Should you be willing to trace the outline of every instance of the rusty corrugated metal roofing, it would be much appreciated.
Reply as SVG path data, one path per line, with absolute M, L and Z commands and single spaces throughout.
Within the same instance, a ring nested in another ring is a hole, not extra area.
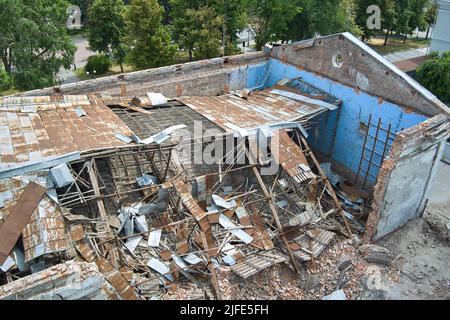
M 114 136 L 118 132 L 129 136 L 131 132 L 124 122 L 103 104 L 102 100 L 84 96 L 70 96 L 66 99 L 52 102 L 53 97 L 16 97 L 4 98 L 0 100 L 0 171 L 24 164 L 43 161 L 48 157 L 61 155 L 77 151 L 84 151 L 92 149 L 119 146 L 125 144 Z M 80 105 L 87 115 L 79 117 L 75 111 Z M 28 107 L 23 109 L 23 105 Z
M 232 124 L 241 128 L 253 128 L 258 126 L 289 121 L 295 121 L 305 117 L 311 116 L 323 110 L 323 107 L 296 100 L 279 95 L 270 92 L 270 88 L 265 90 L 252 92 L 246 99 L 232 94 L 213 97 L 202 96 L 196 97 L 184 97 L 177 99 L 227 131 L 232 131 L 227 124 Z
M 288 135 L 285 131 L 281 130 L 280 129 L 278 138 L 279 140 L 279 152 L 272 152 L 276 160 L 296 182 L 300 183 L 300 182 L 315 178 L 314 174 L 311 170 L 304 154 L 302 150 Z
M 60 208 L 49 197 L 45 195 L 39 203 L 32 215 L 30 220 L 22 232 L 25 257 L 25 261 L 27 262 L 44 254 L 54 253 L 67 250 L 69 246 L 68 239 L 65 229 L 65 222 Z

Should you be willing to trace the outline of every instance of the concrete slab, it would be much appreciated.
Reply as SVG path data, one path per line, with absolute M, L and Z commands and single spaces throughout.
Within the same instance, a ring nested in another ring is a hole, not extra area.
M 432 184 L 429 196 L 428 205 L 445 205 L 450 211 L 450 165 L 442 161 L 439 161 L 438 168 Z

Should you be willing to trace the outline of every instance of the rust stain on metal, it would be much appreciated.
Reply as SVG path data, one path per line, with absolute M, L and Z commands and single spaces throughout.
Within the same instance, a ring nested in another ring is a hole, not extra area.
M 107 260 L 103 258 L 99 258 L 96 262 L 100 272 L 104 275 L 107 280 L 113 287 L 117 292 L 122 299 L 127 300 L 139 300 L 139 299 L 133 287 L 129 283 L 124 275 L 118 270 Z
M 27 262 L 44 254 L 54 253 L 67 250 L 69 246 L 65 229 L 65 224 L 61 210 L 48 196 L 44 195 L 44 196 L 34 211 L 29 222 L 24 229 L 22 233 L 25 257 L 25 261 Z
M 311 170 L 309 166 L 305 156 L 302 150 L 288 135 L 284 130 L 278 130 L 279 148 L 279 152 L 274 152 L 273 154 L 275 159 L 286 171 L 286 172 L 298 182 L 306 181 L 306 180 L 315 178 L 314 174 Z
M 265 124 L 299 120 L 303 117 L 311 115 L 321 110 L 322 107 L 282 96 L 269 92 L 273 89 L 266 89 L 262 91 L 251 92 L 246 99 L 240 97 L 233 94 L 229 94 L 215 97 L 187 97 L 179 98 L 178 100 L 216 124 L 225 130 L 229 131 L 231 129 L 225 125 L 230 123 L 243 128 L 252 128 Z
M 88 99 L 87 96 L 65 96 L 57 99 L 66 99 L 52 102 L 52 97 L 17 97 L 0 99 L 0 127 L 3 132 L 3 136 L 0 140 L 0 168 L 6 168 L 20 163 L 44 161 L 47 157 L 59 155 L 77 151 L 85 151 L 99 148 L 120 146 L 126 144 L 115 137 L 116 132 L 129 136 L 131 132 L 124 122 L 99 99 L 93 98 Z M 77 108 L 82 108 L 87 115 L 78 116 L 76 112 Z M 25 105 L 28 109 L 23 109 Z
M 30 182 L 24 190 L 20 198 L 5 221 L 0 228 L 0 265 L 4 263 L 14 246 L 23 230 L 27 224 L 46 190 L 47 189 L 34 182 Z
M 178 193 L 180 197 L 183 204 L 194 217 L 197 221 L 201 229 L 204 233 L 207 241 L 208 248 L 203 248 L 208 250 L 210 255 L 213 256 L 217 255 L 217 251 L 215 241 L 212 235 L 211 227 L 206 213 L 198 204 L 192 196 L 188 189 L 186 185 L 182 180 L 178 179 L 173 182 L 173 186 Z M 207 249 L 209 248 L 215 248 L 213 249 Z

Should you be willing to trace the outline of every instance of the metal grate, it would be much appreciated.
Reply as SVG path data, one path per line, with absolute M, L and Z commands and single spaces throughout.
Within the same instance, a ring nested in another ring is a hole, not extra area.
M 390 123 L 387 128 L 382 127 L 381 122 L 381 118 L 379 118 L 377 123 L 372 123 L 372 115 L 370 114 L 368 122 L 359 164 L 354 184 L 356 185 L 362 181 L 362 188 L 364 191 L 369 176 L 373 178 L 376 182 L 379 170 L 384 160 L 389 153 L 397 131 L 394 132 Z
M 321 100 L 339 107 L 343 101 L 334 96 L 315 86 L 305 81 L 300 77 L 296 78 L 290 80 L 284 84 L 285 86 L 296 89 L 303 93 L 307 95 L 315 98 L 320 97 Z

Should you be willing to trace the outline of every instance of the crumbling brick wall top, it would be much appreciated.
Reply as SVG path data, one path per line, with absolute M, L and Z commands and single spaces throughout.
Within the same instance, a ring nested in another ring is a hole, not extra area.
M 450 114 L 450 109 L 431 93 L 387 60 L 349 33 L 344 33 L 317 38 L 309 46 L 293 44 L 273 48 L 270 53 L 271 57 L 296 66 L 302 69 L 316 73 L 329 79 L 368 93 L 399 105 L 411 109 L 428 116 L 432 116 L 442 113 Z

